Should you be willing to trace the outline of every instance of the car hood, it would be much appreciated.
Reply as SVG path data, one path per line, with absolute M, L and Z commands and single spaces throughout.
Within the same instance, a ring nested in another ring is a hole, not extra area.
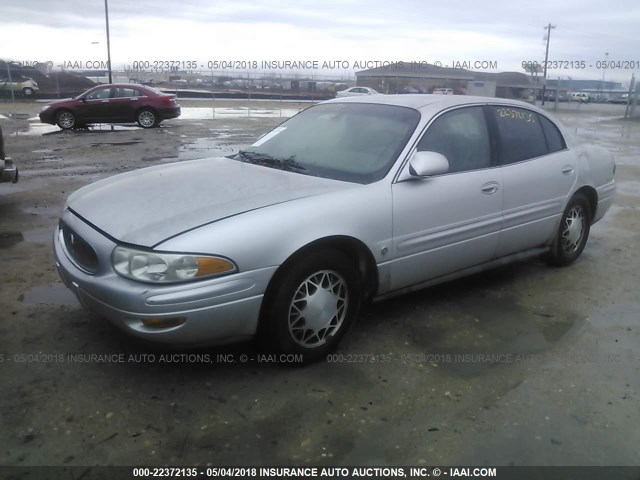
M 214 222 L 249 211 L 297 199 L 355 186 L 350 183 L 310 176 L 241 162 L 225 158 L 211 158 L 164 165 L 133 171 L 100 181 L 80 189 L 69 197 L 67 203 L 68 208 L 96 228 L 118 241 L 148 247 L 152 247 L 171 237 L 206 224 Z
M 45 108 L 48 107 L 65 106 L 77 103 L 79 101 L 74 98 L 64 98 L 66 99 L 61 99 L 52 101 L 44 106 Z

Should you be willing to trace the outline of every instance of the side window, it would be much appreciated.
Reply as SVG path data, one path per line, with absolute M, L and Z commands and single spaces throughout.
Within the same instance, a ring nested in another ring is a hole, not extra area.
M 124 88 L 120 87 L 115 89 L 115 93 L 113 96 L 116 98 L 122 98 L 133 97 L 138 96 L 137 90 L 135 90 L 131 88 Z
M 87 100 L 106 99 L 108 99 L 110 95 L 111 87 L 106 87 L 108 88 L 103 88 L 96 90 L 90 94 L 86 97 Z
M 544 134 L 536 113 L 524 109 L 505 106 L 494 106 L 489 108 L 494 113 L 499 134 L 500 155 L 502 165 L 522 161 L 544 155 L 549 153 Z
M 550 153 L 560 151 L 566 149 L 566 143 L 562 135 L 556 126 L 549 120 L 543 116 L 539 115 L 540 122 L 546 139 L 548 148 Z
M 489 135 L 482 107 L 467 107 L 448 112 L 438 117 L 428 129 L 420 141 L 417 148 L 418 151 L 433 151 L 444 155 L 449 163 L 449 173 L 486 168 L 491 166 L 491 148 Z

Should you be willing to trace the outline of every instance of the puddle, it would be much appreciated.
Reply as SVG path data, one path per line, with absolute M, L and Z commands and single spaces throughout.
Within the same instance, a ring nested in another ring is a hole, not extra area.
M 24 241 L 32 243 L 46 243 L 50 242 L 53 234 L 52 229 L 47 227 L 48 228 L 42 228 L 32 229 L 22 232 L 0 232 L 0 248 L 5 248 L 13 246 Z
M 26 292 L 21 298 L 24 303 L 34 305 L 44 304 L 51 305 L 79 305 L 78 301 L 71 291 L 62 285 L 58 286 L 41 286 L 35 287 Z
M 64 176 L 89 175 L 97 173 L 108 173 L 104 166 L 82 165 L 81 166 L 69 167 L 61 167 L 29 169 L 28 176 Z
M 23 237 L 26 242 L 37 243 L 47 243 L 52 242 L 53 234 L 53 228 L 47 227 L 42 227 L 44 228 L 39 228 L 27 230 L 22 233 Z
M 95 142 L 91 143 L 91 146 L 115 146 L 113 145 L 124 146 L 133 145 L 143 143 L 143 141 L 141 140 L 132 140 L 134 141 L 113 142 Z
M 617 193 L 629 195 L 640 195 L 640 182 L 636 181 L 624 181 L 622 182 L 617 182 L 616 187 Z
M 225 156 L 237 152 L 241 147 L 237 145 L 223 144 L 209 138 L 199 138 L 192 142 L 181 146 L 178 150 L 178 159 L 185 160 L 200 158 L 204 158 L 214 156 Z
M 214 107 L 210 108 L 202 107 L 182 107 L 181 112 L 181 116 L 176 120 L 209 120 L 217 118 L 288 118 L 298 113 L 302 109 L 292 108 L 271 109 L 244 107 L 233 108 L 225 107 Z
M 153 156 L 147 156 L 142 158 L 143 161 L 153 161 L 170 162 L 194 160 L 214 157 L 227 156 L 238 152 L 240 149 L 247 148 L 248 143 L 224 143 L 220 142 L 216 139 L 208 138 L 198 138 L 193 141 L 184 144 L 178 147 L 175 155 Z M 229 136 L 237 137 L 232 135 Z
M 90 125 L 84 128 L 69 130 L 62 130 L 56 125 L 44 124 L 39 122 L 37 117 L 29 118 L 29 124 L 26 130 L 19 130 L 14 133 L 17 135 L 35 136 L 52 135 L 69 135 L 85 133 L 105 133 L 123 131 L 134 131 L 142 129 L 136 124 L 120 124 L 116 125 L 106 124 L 98 124 Z M 166 125 L 160 125 L 160 128 L 166 128 Z
M 40 136 L 48 134 L 59 133 L 64 133 L 58 126 L 40 123 L 31 123 L 26 131 L 16 131 L 16 135 L 36 136 Z
M 4 232 L 0 234 L 0 248 L 5 248 L 10 247 L 19 243 L 24 240 L 23 234 L 19 232 Z

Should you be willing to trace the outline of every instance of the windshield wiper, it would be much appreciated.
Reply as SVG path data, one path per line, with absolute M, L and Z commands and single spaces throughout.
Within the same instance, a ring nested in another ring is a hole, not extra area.
M 280 169 L 287 171 L 306 171 L 305 167 L 295 161 L 295 155 L 290 156 L 289 158 L 281 159 L 274 157 L 269 154 L 249 151 L 245 151 L 239 150 L 238 157 L 244 162 Z

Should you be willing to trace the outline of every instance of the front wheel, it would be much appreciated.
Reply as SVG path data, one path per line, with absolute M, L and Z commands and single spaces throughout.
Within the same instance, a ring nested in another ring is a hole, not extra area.
M 152 128 L 156 126 L 158 122 L 157 114 L 152 110 L 148 109 L 144 109 L 137 113 L 137 121 L 140 126 L 144 128 Z
M 581 193 L 576 193 L 569 202 L 562 216 L 556 237 L 547 256 L 549 263 L 556 266 L 567 266 L 573 263 L 581 254 L 586 245 L 590 231 L 591 217 L 591 210 L 589 202 L 585 195 Z
M 56 123 L 61 129 L 66 130 L 70 129 L 75 127 L 76 122 L 75 117 L 73 113 L 67 110 L 64 110 L 56 114 Z
M 31 97 L 34 95 L 34 91 L 33 89 L 29 87 L 25 87 L 22 91 L 23 96 L 26 97 Z
M 328 249 L 309 254 L 287 267 L 273 279 L 275 284 L 266 297 L 265 319 L 261 329 L 261 339 L 267 348 L 289 354 L 301 354 L 304 362 L 318 360 L 336 347 L 353 322 L 359 310 L 362 294 L 362 281 L 352 261 L 343 253 L 337 250 Z

